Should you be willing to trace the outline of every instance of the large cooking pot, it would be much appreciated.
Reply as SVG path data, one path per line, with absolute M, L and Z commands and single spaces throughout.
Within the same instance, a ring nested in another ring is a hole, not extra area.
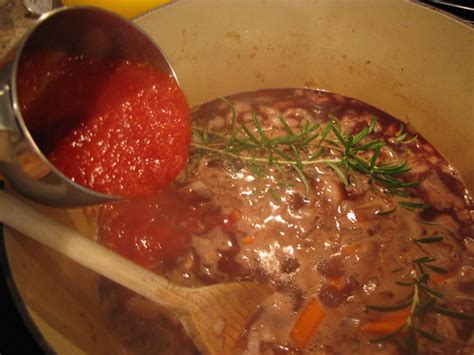
M 182 0 L 137 18 L 136 23 L 152 36 L 166 52 L 174 65 L 183 88 L 191 105 L 236 92 L 275 87 L 316 87 L 360 99 L 412 124 L 458 168 L 468 186 L 474 189 L 474 131 L 473 106 L 474 99 L 473 28 L 446 15 L 414 3 L 395 1 L 314 1 L 217 0 L 210 1 Z M 25 315 L 41 342 L 60 354 L 116 354 L 119 349 L 116 341 L 107 330 L 100 311 L 96 275 L 30 240 L 7 229 L 5 233 L 5 246 L 11 271 Z M 42 208 L 46 212 L 70 223 L 92 237 L 95 230 L 93 218 L 77 210 L 64 211 Z

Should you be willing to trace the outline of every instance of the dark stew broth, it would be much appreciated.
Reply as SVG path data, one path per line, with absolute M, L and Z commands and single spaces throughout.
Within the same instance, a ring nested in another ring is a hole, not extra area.
M 315 353 L 319 354 L 386 353 L 468 354 L 473 352 L 474 272 L 474 215 L 471 198 L 455 169 L 424 139 L 411 128 L 385 113 L 360 101 L 325 92 L 306 89 L 276 89 L 240 94 L 203 104 L 192 111 L 193 138 L 187 168 L 171 186 L 148 196 L 102 206 L 99 218 L 99 238 L 102 243 L 179 284 L 191 287 L 242 280 L 269 284 L 277 290 L 260 308 L 242 332 L 242 341 L 235 353 L 252 354 Z M 197 352 L 177 321 L 158 306 L 103 279 L 100 286 L 107 322 L 127 353 L 189 354 Z M 215 324 L 215 331 L 221 333 L 226 324 Z

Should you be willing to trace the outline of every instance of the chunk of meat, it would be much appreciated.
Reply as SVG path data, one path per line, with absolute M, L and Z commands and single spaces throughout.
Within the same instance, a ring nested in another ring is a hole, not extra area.
M 441 211 L 446 210 L 452 208 L 464 208 L 464 203 L 462 199 L 458 196 L 454 195 L 451 191 L 442 181 L 434 171 L 425 177 L 421 182 L 417 190 L 419 191 L 423 200 L 431 206 Z

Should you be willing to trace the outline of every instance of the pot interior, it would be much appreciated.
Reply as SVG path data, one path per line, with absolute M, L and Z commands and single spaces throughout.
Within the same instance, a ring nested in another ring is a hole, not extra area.
M 468 187 L 474 188 L 473 144 L 474 140 L 474 122 L 469 116 L 474 101 L 473 74 L 472 28 L 447 16 L 410 2 L 384 2 L 352 1 L 338 2 L 303 0 L 297 2 L 283 1 L 218 1 L 208 2 L 184 0 L 162 7 L 135 20 L 161 46 L 172 62 L 191 106 L 220 96 L 263 88 L 312 87 L 323 89 L 362 100 L 410 123 L 440 150 L 460 171 Z M 57 353 L 78 354 L 84 353 L 113 354 L 119 352 L 119 346 L 106 328 L 101 316 L 96 275 L 30 240 L 7 229 L 5 233 L 5 243 L 12 275 L 29 316 L 46 341 Z M 93 239 L 95 233 L 93 209 L 60 211 L 37 206 L 47 213 L 74 226 Z

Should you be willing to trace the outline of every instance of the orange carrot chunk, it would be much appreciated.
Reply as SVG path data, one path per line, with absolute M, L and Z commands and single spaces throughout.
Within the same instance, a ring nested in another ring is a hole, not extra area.
M 394 320 L 398 320 L 403 319 L 401 320 L 406 320 L 411 313 L 411 307 L 408 307 L 400 310 L 387 313 L 385 313 L 381 319 L 381 320 L 385 320 L 389 321 Z
M 432 280 L 435 284 L 439 284 L 455 276 L 455 273 L 453 272 L 449 272 L 444 274 L 432 273 L 430 275 L 430 280 Z
M 365 324 L 361 327 L 361 330 L 368 333 L 378 334 L 382 335 L 389 334 L 393 332 L 405 324 L 406 320 L 404 319 L 400 319 L 398 320 L 392 320 L 390 321 L 386 320 L 382 320 L 369 323 Z
M 308 343 L 314 333 L 319 325 L 326 315 L 320 303 L 316 298 L 312 298 L 306 305 L 296 321 L 290 334 L 290 337 L 294 344 L 300 348 L 304 348 Z
M 409 307 L 401 310 L 388 313 L 378 320 L 371 322 L 365 324 L 361 326 L 361 330 L 365 332 L 370 333 L 382 335 L 388 334 L 393 332 L 405 324 L 407 319 L 411 312 L 411 310 Z

